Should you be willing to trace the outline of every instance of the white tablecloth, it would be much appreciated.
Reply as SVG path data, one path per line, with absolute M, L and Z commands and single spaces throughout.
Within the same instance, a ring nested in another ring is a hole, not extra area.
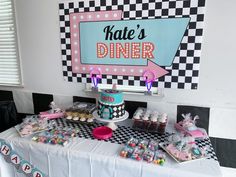
M 178 164 L 170 158 L 168 158 L 164 166 L 160 166 L 143 162 L 139 162 L 129 159 L 124 159 L 118 156 L 120 150 L 122 146 L 120 145 L 101 141 L 76 138 L 65 147 L 54 145 L 49 145 L 32 142 L 30 139 L 20 138 L 18 134 L 14 128 L 12 128 L 0 134 L 0 138 L 3 139 L 12 146 L 13 150 L 21 156 L 46 174 L 50 177 L 151 177 L 155 176 L 166 177 L 222 177 L 219 164 L 217 161 L 204 159 L 181 164 Z M 0 177 L 23 177 L 24 175 L 16 171 L 12 165 L 5 162 L 4 158 L 0 154 Z

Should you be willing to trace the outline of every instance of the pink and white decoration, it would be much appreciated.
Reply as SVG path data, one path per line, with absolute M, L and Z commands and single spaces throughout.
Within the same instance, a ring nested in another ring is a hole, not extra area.
M 99 21 L 106 21 L 117 20 L 121 20 L 122 16 L 122 11 L 120 10 L 115 10 L 113 11 L 105 11 L 91 12 L 75 13 L 71 13 L 70 16 L 70 22 L 71 40 L 71 44 L 72 64 L 72 69 L 73 73 L 90 73 L 91 69 L 92 69 L 97 66 L 81 64 L 80 59 L 80 42 L 79 44 L 80 38 L 79 34 L 80 26 L 80 22 Z

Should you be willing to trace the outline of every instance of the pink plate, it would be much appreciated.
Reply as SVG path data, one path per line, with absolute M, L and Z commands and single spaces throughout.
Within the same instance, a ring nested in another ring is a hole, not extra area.
M 97 139 L 103 139 L 101 140 L 109 139 L 112 135 L 112 129 L 108 127 L 104 126 L 100 127 L 98 127 L 92 130 L 94 131 L 92 132 L 94 137 Z

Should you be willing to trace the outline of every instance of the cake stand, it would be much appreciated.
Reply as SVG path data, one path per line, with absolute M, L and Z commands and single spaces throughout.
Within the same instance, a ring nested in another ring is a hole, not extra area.
M 113 130 L 116 130 L 118 128 L 116 124 L 114 123 L 119 122 L 126 120 L 129 116 L 129 114 L 126 110 L 125 112 L 126 113 L 122 116 L 116 119 L 112 120 L 108 120 L 100 118 L 100 117 L 97 112 L 97 110 L 93 112 L 93 117 L 97 120 L 99 121 L 108 123 L 109 124 L 105 125 Z

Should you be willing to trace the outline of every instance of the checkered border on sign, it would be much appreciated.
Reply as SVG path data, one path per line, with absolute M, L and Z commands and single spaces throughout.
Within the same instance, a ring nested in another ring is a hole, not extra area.
M 103 0 L 87 1 L 78 0 L 77 2 L 63 2 L 59 3 L 60 34 L 61 42 L 61 50 L 63 70 L 63 76 L 66 81 L 73 82 L 92 83 L 89 74 L 78 74 L 72 72 L 71 52 L 70 29 L 69 13 L 86 12 L 112 10 L 123 10 L 123 20 L 163 18 L 190 17 L 190 22 L 177 52 L 171 67 L 163 67 L 170 73 L 158 79 L 158 81 L 153 83 L 153 87 L 167 88 L 190 89 L 198 89 L 199 69 L 201 52 L 205 6 L 205 0 L 137 0 L 119 0 L 107 1 Z M 103 75 L 99 83 L 106 84 L 113 84 L 135 86 L 145 86 L 145 83 L 140 76 L 125 76 Z

